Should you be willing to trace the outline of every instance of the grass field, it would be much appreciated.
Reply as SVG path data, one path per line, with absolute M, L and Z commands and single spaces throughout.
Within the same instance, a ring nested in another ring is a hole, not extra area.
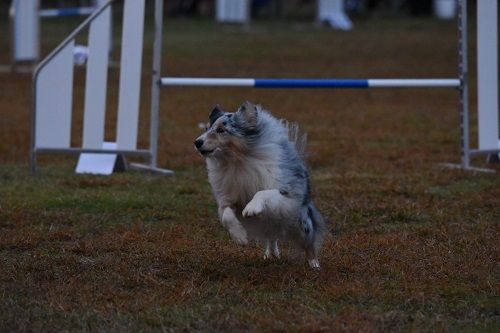
M 445 89 L 317 90 L 261 90 L 210 88 L 166 88 L 162 93 L 159 163 L 176 171 L 173 178 L 130 172 L 104 177 L 73 174 L 74 158 L 42 156 L 38 177 L 29 177 L 28 161 L 31 76 L 2 73 L 0 77 L 0 332 L 101 331 L 105 332 L 172 331 L 437 331 L 492 332 L 500 330 L 499 265 L 500 178 L 497 174 L 478 174 L 438 168 L 438 163 L 459 161 L 457 91 Z M 453 77 L 457 72 L 455 23 L 426 19 L 381 19 L 356 22 L 354 31 L 346 33 L 315 27 L 307 22 L 256 22 L 248 32 L 232 26 L 217 26 L 208 21 L 169 20 L 165 32 L 164 72 L 172 75 L 294 77 Z M 308 134 L 314 198 L 329 223 L 330 232 L 320 258 L 322 271 L 311 271 L 303 259 L 285 249 L 284 259 L 266 263 L 258 246 L 239 247 L 233 243 L 217 221 L 216 206 L 207 183 L 203 160 L 195 153 L 191 143 L 199 133 L 198 122 L 204 121 L 215 103 L 234 110 L 244 99 L 261 103 L 275 114 L 299 122 Z M 70 30 L 69 23 L 57 20 L 44 23 L 44 51 L 50 50 Z M 147 146 L 149 74 L 146 71 L 140 143 Z M 73 144 L 80 143 L 82 89 L 77 89 Z M 113 139 L 116 103 L 116 85 L 109 92 L 108 139 Z M 8 62 L 7 45 L 1 45 L 0 61 Z M 145 49 L 145 63 L 150 62 L 151 46 Z M 112 70 L 111 83 L 118 77 Z M 480 158 L 474 163 L 486 166 Z M 476 106 L 473 90 L 471 105 Z

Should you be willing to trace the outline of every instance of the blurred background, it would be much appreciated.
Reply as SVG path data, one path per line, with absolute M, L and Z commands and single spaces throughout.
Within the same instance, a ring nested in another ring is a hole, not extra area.
M 371 18 L 381 16 L 428 16 L 434 14 L 435 3 L 452 2 L 456 2 L 453 0 L 344 0 L 344 7 L 346 12 L 356 18 Z M 304 19 L 314 17 L 317 0 L 250 0 L 252 18 L 267 18 L 296 19 L 300 18 Z M 215 12 L 216 0 L 170 0 L 165 2 L 164 8 L 168 16 L 200 17 L 213 17 Z M 92 0 L 43 0 L 42 7 L 64 7 L 87 6 L 91 4 Z M 0 6 L 4 12 L 10 6 L 10 1 L 1 1 Z M 472 0 L 468 2 L 473 8 L 476 0 Z M 228 0 L 235 2 L 240 0 Z

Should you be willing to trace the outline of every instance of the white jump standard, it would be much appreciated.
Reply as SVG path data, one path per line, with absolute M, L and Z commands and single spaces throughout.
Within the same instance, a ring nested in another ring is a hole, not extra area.
M 91 15 L 36 67 L 33 80 L 33 106 L 30 165 L 32 174 L 36 171 L 36 156 L 41 153 L 60 153 L 79 154 L 83 153 L 102 154 L 115 154 L 148 157 L 156 166 L 156 143 L 152 141 L 149 149 L 141 149 L 137 147 L 138 122 L 144 21 L 145 9 L 145 0 L 124 0 L 122 40 L 127 42 L 122 42 L 116 148 L 110 149 L 105 147 L 104 136 L 107 87 L 108 55 L 110 39 L 101 31 L 106 31 L 110 21 L 112 0 L 110 0 Z M 74 68 L 72 52 L 77 35 L 89 27 L 88 47 L 89 51 L 85 84 L 82 147 L 71 147 L 71 120 L 73 109 L 73 72 Z M 170 170 L 159 169 L 152 166 L 151 170 L 165 174 L 172 174 Z M 151 123 L 157 126 L 159 117 L 152 112 Z M 161 0 L 156 8 L 157 16 L 163 13 Z M 150 133 L 155 138 L 151 141 L 157 140 L 157 129 L 152 128 Z M 155 58 L 152 63 L 159 64 L 160 60 Z M 142 169 L 150 166 L 137 166 Z M 153 106 L 152 111 L 158 109 Z

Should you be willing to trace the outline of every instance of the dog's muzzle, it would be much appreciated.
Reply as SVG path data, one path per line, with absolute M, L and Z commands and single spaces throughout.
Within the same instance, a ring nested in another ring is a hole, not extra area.
M 213 150 L 206 150 L 202 149 L 203 143 L 204 145 L 204 140 L 200 139 L 198 139 L 194 141 L 194 144 L 197 149 L 201 155 L 205 156 L 209 155 L 215 151 Z
M 203 144 L 205 142 L 202 139 L 198 139 L 194 141 L 194 143 L 195 147 L 199 150 Z

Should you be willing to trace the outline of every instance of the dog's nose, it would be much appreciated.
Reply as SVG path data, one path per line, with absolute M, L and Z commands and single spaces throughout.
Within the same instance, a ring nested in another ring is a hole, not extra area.
M 196 139 L 198 140 L 194 141 L 194 146 L 195 144 L 196 148 L 200 148 L 203 144 L 205 142 L 201 139 Z

